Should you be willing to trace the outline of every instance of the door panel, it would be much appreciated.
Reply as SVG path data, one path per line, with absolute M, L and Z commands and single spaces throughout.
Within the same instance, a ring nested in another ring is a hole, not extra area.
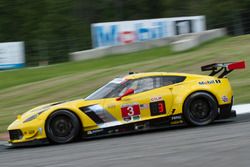
M 159 88 L 127 96 L 122 98 L 119 102 L 114 98 L 105 99 L 104 104 L 104 108 L 108 110 L 110 114 L 111 114 L 118 120 L 124 123 L 136 122 L 153 118 L 163 117 L 168 116 L 171 112 L 172 100 L 173 102 L 172 94 L 169 88 L 164 87 L 160 88 Z

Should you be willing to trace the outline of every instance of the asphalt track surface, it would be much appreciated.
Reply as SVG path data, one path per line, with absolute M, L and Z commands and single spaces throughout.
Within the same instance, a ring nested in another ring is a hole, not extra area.
M 132 166 L 155 167 L 203 167 L 250 167 L 250 114 L 244 115 L 239 115 L 235 120 L 216 123 L 205 127 L 185 127 L 160 130 L 152 132 L 141 133 L 104 138 L 77 142 L 64 145 L 50 145 L 35 147 L 31 147 L 11 149 L 3 145 L 0 145 L 0 167 L 18 166 L 33 167 L 63 167 L 67 166 L 76 167 L 128 167 Z

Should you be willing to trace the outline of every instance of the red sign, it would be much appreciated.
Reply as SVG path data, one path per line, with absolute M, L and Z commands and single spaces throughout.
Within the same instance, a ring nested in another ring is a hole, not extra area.
M 124 118 L 133 117 L 131 116 L 136 116 L 140 115 L 140 108 L 138 104 L 134 104 L 136 105 L 125 106 L 121 108 L 122 113 L 122 117 Z

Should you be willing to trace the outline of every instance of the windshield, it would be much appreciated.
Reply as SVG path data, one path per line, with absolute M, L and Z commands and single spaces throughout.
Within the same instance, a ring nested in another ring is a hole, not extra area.
M 84 99 L 89 100 L 93 100 L 100 99 L 104 98 L 115 97 L 117 96 L 117 92 L 118 92 L 125 86 L 127 81 L 122 78 L 117 78 L 111 81 L 107 84 L 97 90 L 91 94 L 86 98 Z

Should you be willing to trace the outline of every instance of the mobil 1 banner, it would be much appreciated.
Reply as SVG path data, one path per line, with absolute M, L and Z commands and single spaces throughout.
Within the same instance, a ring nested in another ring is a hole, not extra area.
M 132 21 L 116 22 L 100 23 L 92 24 L 92 40 L 93 46 L 94 48 L 110 46 L 121 45 L 131 44 L 131 43 L 148 41 L 151 40 L 163 38 L 168 36 L 168 31 L 167 29 L 168 25 L 168 21 L 164 19 L 154 19 L 150 20 L 140 20 Z
M 138 42 L 142 42 L 170 37 L 178 35 L 196 32 L 200 32 L 205 31 L 205 16 L 192 16 L 190 17 L 178 17 L 170 18 L 152 19 L 144 20 L 124 21 L 116 22 L 96 23 L 91 25 L 92 43 L 94 48 L 102 47 L 106 47 L 120 45 L 124 45 L 133 43 Z
M 194 32 L 193 29 L 192 24 L 192 20 L 178 20 L 180 21 L 175 21 L 175 29 L 176 35 L 180 35 L 189 33 L 193 33 Z
M 24 67 L 25 63 L 25 57 L 24 42 L 7 42 L 5 43 L 0 43 L 0 70 L 8 69 L 19 68 Z

